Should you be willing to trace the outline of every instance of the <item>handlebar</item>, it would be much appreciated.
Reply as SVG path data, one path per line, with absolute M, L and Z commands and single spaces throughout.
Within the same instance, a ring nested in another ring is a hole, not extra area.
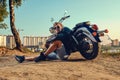
M 70 15 L 66 16 L 61 18 L 63 19 L 64 20 L 70 17 Z
M 61 22 L 61 23 L 66 19 L 70 17 L 70 15 L 66 16 L 65 16 L 60 19 L 59 22 Z

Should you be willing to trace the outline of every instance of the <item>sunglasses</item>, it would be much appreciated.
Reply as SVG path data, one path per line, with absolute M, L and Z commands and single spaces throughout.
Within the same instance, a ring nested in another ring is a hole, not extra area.
M 53 27 L 54 30 L 61 28 L 58 26 L 57 27 Z

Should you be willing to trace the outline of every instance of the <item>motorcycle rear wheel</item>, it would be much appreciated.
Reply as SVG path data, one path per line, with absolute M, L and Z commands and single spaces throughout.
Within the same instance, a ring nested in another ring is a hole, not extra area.
M 82 35 L 82 40 L 80 41 L 80 45 L 79 50 L 81 54 L 85 59 L 90 60 L 95 59 L 97 57 L 99 49 L 98 44 L 99 43 L 94 42 L 88 37 L 84 35 L 84 38 Z

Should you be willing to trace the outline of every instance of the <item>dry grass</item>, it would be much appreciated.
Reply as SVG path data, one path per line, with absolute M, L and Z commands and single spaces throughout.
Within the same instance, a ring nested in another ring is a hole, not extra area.
M 101 53 L 102 56 L 107 57 L 120 57 L 120 53 Z

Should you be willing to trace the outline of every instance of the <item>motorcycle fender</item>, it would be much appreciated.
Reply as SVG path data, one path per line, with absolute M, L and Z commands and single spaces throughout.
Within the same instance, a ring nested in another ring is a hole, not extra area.
M 87 28 L 83 27 L 84 28 L 80 28 L 76 30 L 78 31 L 82 30 L 83 31 L 83 35 L 84 34 L 88 37 L 94 42 L 97 42 L 91 33 Z

